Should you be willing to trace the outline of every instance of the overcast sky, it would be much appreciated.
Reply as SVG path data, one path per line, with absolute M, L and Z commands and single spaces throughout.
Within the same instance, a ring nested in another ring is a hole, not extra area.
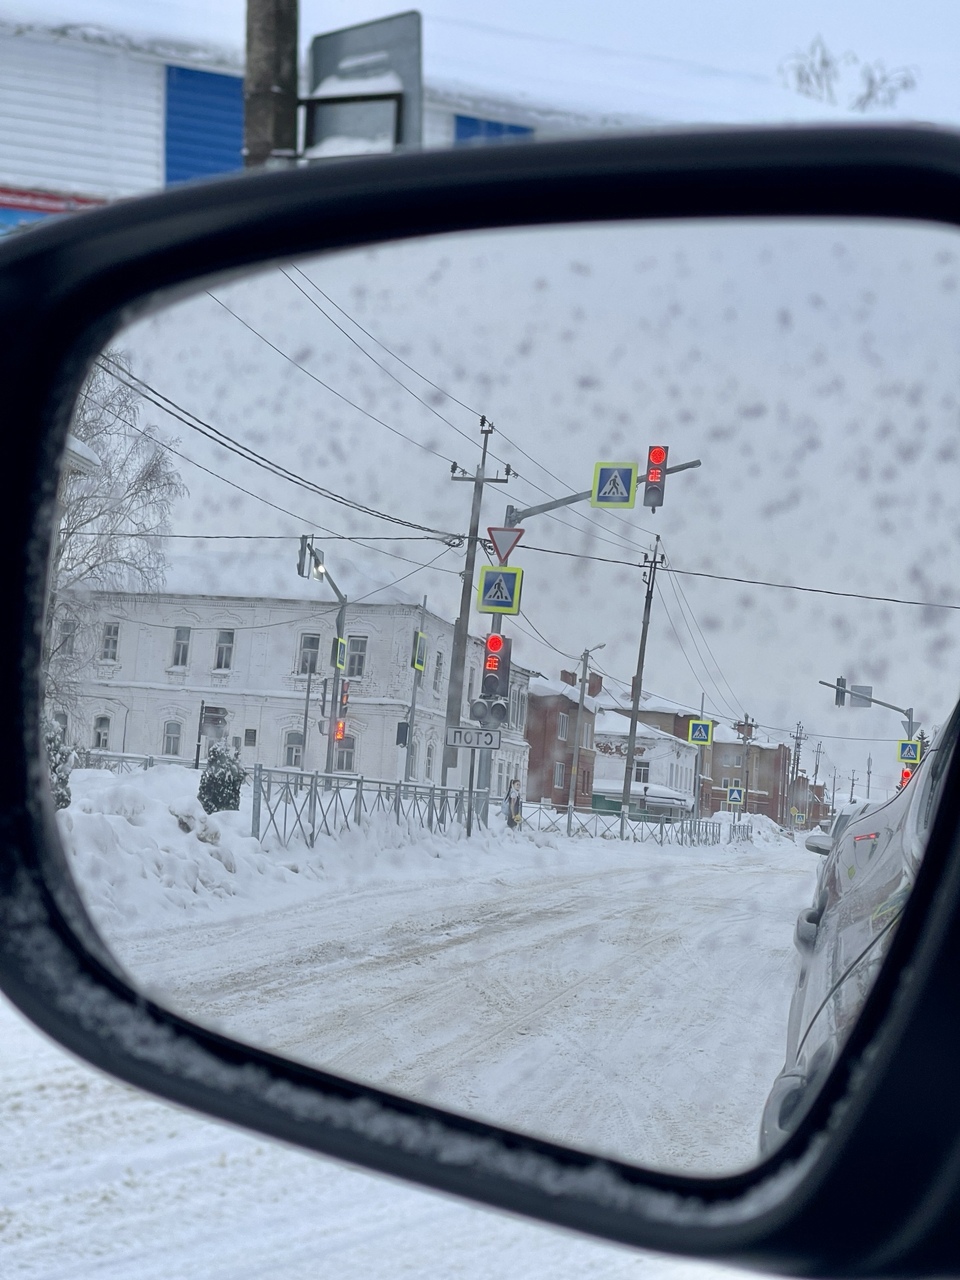
M 863 63 L 910 68 L 917 78 L 917 89 L 901 95 L 897 107 L 873 114 L 960 123 L 960 80 L 955 71 L 960 41 L 960 7 L 949 0 L 787 0 L 761 6 L 754 0 L 674 0 L 671 4 L 616 0 L 588 5 L 567 0 L 486 0 L 482 6 L 450 0 L 437 0 L 423 7 L 426 75 L 595 110 L 659 115 L 678 120 L 729 120 L 807 118 L 811 114 L 848 114 L 848 102 L 859 86 L 859 65 L 845 64 L 836 108 L 815 108 L 782 85 L 777 69 L 819 35 L 836 56 L 853 55 Z M 239 52 L 244 42 L 244 0 L 44 0 L 2 0 L 1 16 L 45 23 L 97 23 L 129 31 L 220 44 Z M 301 0 L 301 41 L 305 49 L 313 34 L 384 15 L 404 8 L 365 0 Z

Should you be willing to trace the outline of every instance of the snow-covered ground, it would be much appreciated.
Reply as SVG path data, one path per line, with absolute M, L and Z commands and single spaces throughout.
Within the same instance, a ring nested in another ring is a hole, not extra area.
M 197 773 L 162 765 L 138 776 L 74 771 L 73 803 L 60 822 L 91 912 L 131 975 L 198 1020 L 310 1062 L 481 1116 L 667 1168 L 725 1171 L 753 1160 L 760 1107 L 782 1060 L 787 1005 L 794 980 L 793 921 L 811 895 L 815 858 L 760 820 L 753 843 L 688 848 L 490 832 L 475 838 L 427 836 L 389 822 L 308 848 L 276 849 L 249 838 L 247 798 L 240 813 L 205 816 L 195 800 Z M 99 1076 L 47 1044 L 10 1010 L 0 1012 L 4 1144 L 0 1229 L 5 1275 L 32 1277 L 507 1275 L 523 1269 L 537 1276 L 699 1274 L 708 1268 L 629 1254 L 388 1183 L 192 1117 Z
M 73 803 L 60 819 L 91 913 L 133 980 L 189 1017 L 285 1055 L 470 1114 L 662 1168 L 723 1173 L 753 1162 L 762 1103 L 782 1061 L 787 1010 L 796 972 L 792 922 L 811 898 L 816 858 L 758 818 L 752 842 L 689 847 L 506 831 L 499 817 L 488 833 L 433 835 L 381 815 L 363 829 L 284 849 L 249 837 L 249 795 L 239 813 L 204 814 L 196 799 L 197 773 L 175 766 L 160 766 L 142 774 L 73 773 Z

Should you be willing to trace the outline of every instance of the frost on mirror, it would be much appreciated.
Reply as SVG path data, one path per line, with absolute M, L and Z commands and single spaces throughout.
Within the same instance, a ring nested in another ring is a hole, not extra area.
M 258 1046 L 440 1106 L 662 1170 L 731 1172 L 773 1149 L 799 1120 L 843 1042 L 892 937 L 926 842 L 954 735 L 950 720 L 958 683 L 958 248 L 951 230 L 895 224 L 757 221 L 583 226 L 456 235 L 281 263 L 155 312 L 118 335 L 90 372 L 67 443 L 46 624 L 48 741 L 62 836 L 90 913 L 134 982 L 186 1016 Z

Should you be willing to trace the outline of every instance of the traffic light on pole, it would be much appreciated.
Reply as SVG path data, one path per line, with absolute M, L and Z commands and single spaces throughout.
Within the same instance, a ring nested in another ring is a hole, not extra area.
M 303 534 L 300 538 L 300 543 L 298 559 L 298 574 L 301 578 L 309 576 L 308 561 L 309 537 Z
M 508 709 L 512 641 L 498 633 L 491 633 L 485 640 L 483 668 L 481 679 L 480 698 L 471 703 L 470 716 L 482 724 L 495 726 L 503 723 L 507 719 Z
M 346 727 L 346 721 L 343 719 L 338 719 L 335 724 L 335 732 L 334 736 L 336 741 L 343 741 L 345 737 Z
M 901 776 L 899 785 L 897 789 L 902 790 L 910 780 L 913 774 L 913 769 L 909 767 L 903 767 L 901 771 Z
M 847 682 L 845 677 L 839 676 L 836 681 L 835 705 L 841 707 L 845 705 L 847 686 Z
M 339 709 L 339 717 L 345 717 L 347 713 L 349 698 L 349 690 L 350 686 L 349 681 L 342 681 L 340 686 Z
M 644 490 L 643 505 L 655 509 L 662 505 L 663 501 L 668 450 L 667 446 L 655 445 L 648 448 L 646 471 L 644 479 Z

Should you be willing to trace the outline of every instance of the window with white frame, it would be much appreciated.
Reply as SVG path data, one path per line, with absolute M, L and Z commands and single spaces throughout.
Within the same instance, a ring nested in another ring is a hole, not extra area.
M 299 674 L 316 674 L 319 662 L 320 642 L 320 635 L 306 634 L 301 636 L 298 666 Z
M 435 752 L 434 743 L 429 743 L 426 749 L 425 756 L 425 781 L 432 782 L 434 778 Z
M 518 721 L 516 727 L 518 731 L 523 732 L 525 728 L 525 724 L 527 711 L 527 697 L 525 692 L 521 691 L 519 695 L 518 710 Z
M 569 715 L 563 711 L 558 714 L 558 723 L 557 736 L 559 741 L 567 741 L 569 732 Z
M 554 789 L 562 789 L 564 786 L 565 772 L 565 764 L 562 762 L 555 762 L 554 767 Z
M 639 783 L 649 783 L 649 762 L 645 760 L 640 761 L 635 761 L 634 776 L 634 780 Z
M 118 656 L 119 623 L 115 622 L 104 623 L 101 643 L 100 658 L 104 661 L 116 661 Z
M 592 747 L 592 724 L 588 721 L 583 724 L 581 734 L 581 747 L 587 749 Z
M 444 664 L 444 656 L 442 650 L 437 650 L 435 655 L 433 677 L 433 691 L 439 695 L 442 691 Z
M 102 715 L 95 718 L 94 723 L 93 746 L 94 750 L 109 750 L 109 738 L 111 723 L 111 719 L 109 715 Z
M 232 668 L 233 662 L 235 639 L 235 630 L 218 630 L 217 637 L 214 670 L 228 670 Z
M 74 657 L 77 631 L 77 620 L 70 618 L 65 618 L 60 621 L 59 628 L 59 639 L 57 649 L 57 657 Z
M 729 787 L 730 783 L 729 777 L 723 777 L 721 781 L 721 788 L 725 790 Z
M 174 720 L 164 723 L 163 744 L 162 754 L 170 756 L 180 756 L 181 750 L 182 725 Z
M 303 754 L 303 735 L 301 730 L 290 730 L 285 733 L 284 740 L 284 765 L 288 768 L 302 768 Z
M 186 667 L 188 663 L 191 629 L 187 627 L 176 627 L 174 633 L 174 639 L 172 661 L 171 666 L 176 667 Z
M 346 736 L 337 743 L 335 761 L 335 770 L 339 772 L 355 772 L 356 750 L 355 738 L 351 736 Z
M 418 757 L 417 744 L 415 740 L 410 740 L 408 744 L 408 750 L 410 765 L 410 776 L 411 780 L 416 780 L 417 776 L 417 769 Z
M 347 643 L 347 678 L 358 679 L 364 676 L 367 652 L 367 636 L 349 636 Z
M 514 728 L 518 728 L 519 711 L 519 689 L 514 685 L 510 690 L 509 701 L 509 715 L 508 722 L 510 727 Z
M 506 792 L 506 764 L 504 760 L 499 760 L 497 766 L 497 771 L 496 794 L 502 797 Z

